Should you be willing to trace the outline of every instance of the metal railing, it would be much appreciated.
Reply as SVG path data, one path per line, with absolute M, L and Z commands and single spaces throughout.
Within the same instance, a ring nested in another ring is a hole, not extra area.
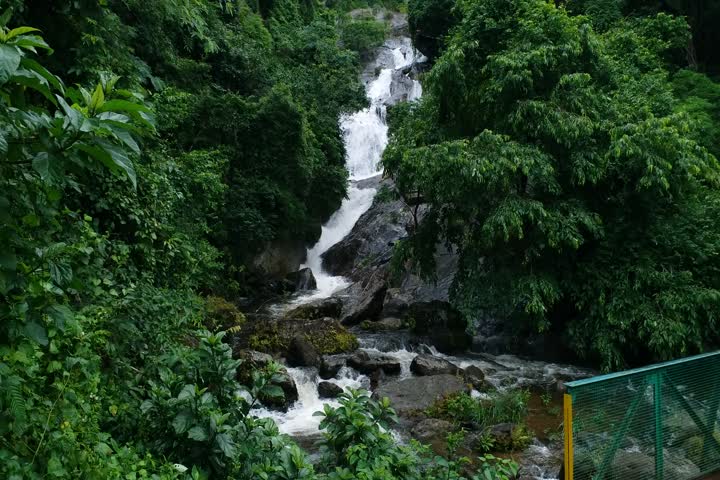
M 564 406 L 565 430 L 565 480 L 694 480 L 716 471 L 720 471 L 720 428 L 718 424 L 720 405 L 720 351 L 636 369 L 567 383 Z

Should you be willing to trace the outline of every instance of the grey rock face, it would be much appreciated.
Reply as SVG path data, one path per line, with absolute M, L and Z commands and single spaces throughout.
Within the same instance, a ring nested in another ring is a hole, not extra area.
M 392 375 L 399 374 L 401 370 L 401 366 L 399 362 L 392 357 L 384 355 L 372 355 L 364 351 L 360 351 L 347 359 L 347 365 L 364 374 L 371 374 L 381 369 L 385 374 Z
M 366 282 L 358 282 L 352 285 L 341 294 L 344 302 L 340 318 L 341 323 L 345 325 L 355 325 L 363 321 L 367 320 L 371 321 L 377 319 L 382 307 L 387 285 L 384 278 L 380 276 L 378 277 L 372 277 Z
M 330 382 L 324 381 L 319 383 L 318 387 L 318 391 L 320 398 L 337 398 L 343 391 L 342 387 Z
M 415 357 L 412 362 L 410 368 L 413 373 L 420 376 L 428 376 L 444 374 L 448 374 L 455 375 L 459 370 L 457 366 L 444 359 L 430 355 L 422 354 Z
M 388 397 L 392 403 L 393 407 L 401 414 L 409 414 L 418 410 L 423 410 L 429 407 L 439 398 L 466 390 L 463 381 L 454 375 L 445 374 L 426 377 L 414 377 L 385 383 L 377 388 L 373 394 L 374 398 Z
M 403 320 L 396 318 L 384 318 L 380 320 L 373 322 L 362 323 L 361 326 L 364 329 L 373 332 L 393 331 L 401 329 L 403 326 Z

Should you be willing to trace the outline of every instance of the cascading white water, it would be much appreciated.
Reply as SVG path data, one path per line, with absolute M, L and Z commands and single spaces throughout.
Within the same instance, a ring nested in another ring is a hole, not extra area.
M 307 251 L 306 262 L 301 268 L 311 267 L 317 283 L 317 290 L 297 298 L 291 303 L 300 304 L 322 298 L 326 298 L 349 284 L 345 278 L 328 274 L 322 267 L 322 254 L 349 234 L 361 215 L 369 209 L 376 193 L 375 188 L 361 188 L 357 182 L 381 174 L 380 161 L 388 140 L 388 128 L 386 122 L 387 107 L 397 101 L 418 99 L 422 92 L 420 83 L 404 74 L 402 70 L 416 62 L 418 58 L 408 38 L 388 40 L 375 65 L 382 67 L 376 77 L 367 84 L 366 90 L 370 105 L 366 108 L 340 118 L 340 125 L 346 149 L 346 165 L 351 181 L 347 198 L 323 227 L 319 241 Z M 299 398 L 286 413 L 259 408 L 255 413 L 259 416 L 273 418 L 283 433 L 301 436 L 316 433 L 320 419 L 311 415 L 321 409 L 324 403 L 338 404 L 319 398 L 317 387 L 319 382 L 316 370 L 291 368 L 287 371 L 297 385 Z M 344 367 L 332 382 L 342 387 L 369 388 L 370 378 Z M 411 356 L 406 350 L 403 364 L 408 373 Z
M 296 299 L 293 303 L 297 304 L 327 297 L 349 285 L 345 278 L 328 274 L 322 266 L 322 255 L 331 247 L 348 235 L 362 214 L 370 208 L 376 192 L 374 188 L 358 188 L 357 182 L 380 174 L 380 161 L 388 140 L 388 128 L 386 122 L 387 107 L 397 98 L 397 90 L 405 87 L 408 91 L 403 99 L 410 100 L 418 99 L 423 91 L 419 82 L 402 74 L 401 70 L 413 64 L 417 59 L 415 51 L 412 47 L 409 39 L 403 38 L 391 51 L 392 55 L 376 77 L 367 86 L 367 94 L 370 105 L 366 108 L 340 118 L 340 125 L 346 150 L 346 165 L 351 182 L 347 197 L 340 207 L 323 227 L 319 241 L 307 251 L 305 264 L 301 268 L 309 267 L 313 271 L 317 284 L 316 291 Z

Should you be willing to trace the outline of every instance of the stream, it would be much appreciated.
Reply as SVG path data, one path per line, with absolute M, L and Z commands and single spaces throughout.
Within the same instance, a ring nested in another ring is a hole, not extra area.
M 409 37 L 400 37 L 387 40 L 373 61 L 368 64 L 363 75 L 369 102 L 368 108 L 341 117 L 339 121 L 346 148 L 346 165 L 350 179 L 347 198 L 322 228 L 321 236 L 317 243 L 308 249 L 305 263 L 301 268 L 310 267 L 315 277 L 318 289 L 300 295 L 290 300 L 270 307 L 270 311 L 278 315 L 292 307 L 330 297 L 352 284 L 349 279 L 327 273 L 322 264 L 322 255 L 351 232 L 357 221 L 372 205 L 377 189 L 366 186 L 378 184 L 366 181 L 381 174 L 380 161 L 388 140 L 386 117 L 387 107 L 401 101 L 412 101 L 421 97 L 422 91 L 420 83 L 408 74 L 414 65 L 427 60 L 413 49 Z M 462 369 L 471 365 L 479 367 L 485 372 L 486 380 L 499 390 L 554 385 L 558 380 L 586 376 L 586 373 L 575 367 L 525 360 L 509 355 L 468 354 L 460 356 L 444 355 L 406 331 L 370 333 L 354 327 L 361 349 L 371 353 L 382 353 L 396 359 L 401 365 L 400 379 L 411 377 L 410 365 L 415 356 L 421 353 L 429 353 L 448 360 Z M 260 417 L 273 418 L 281 432 L 292 436 L 302 444 L 308 445 L 319 437 L 318 427 L 321 417 L 312 416 L 326 404 L 338 406 L 337 401 L 320 398 L 318 393 L 319 375 L 316 367 L 287 368 L 297 387 L 299 399 L 285 412 L 262 408 L 256 409 L 254 413 Z M 531 474 L 522 478 L 551 479 L 558 471 L 558 446 L 554 445 L 550 448 L 536 440 L 523 455 L 528 456 L 523 469 Z M 371 379 L 344 365 L 339 373 L 329 381 L 343 388 L 370 389 Z M 346 358 L 351 355 L 345 354 L 334 357 Z M 403 434 L 398 434 L 399 441 L 403 441 Z

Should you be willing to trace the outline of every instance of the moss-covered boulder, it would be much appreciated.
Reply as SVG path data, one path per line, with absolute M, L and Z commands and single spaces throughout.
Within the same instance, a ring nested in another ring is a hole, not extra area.
M 233 332 L 239 330 L 246 321 L 245 317 L 234 304 L 221 297 L 213 296 L 208 296 L 205 301 L 204 324 L 207 329 L 212 332 L 223 330 Z
M 246 348 L 263 352 L 287 356 L 291 342 L 296 336 L 301 336 L 311 344 L 319 354 L 324 355 L 352 352 L 358 348 L 357 338 L 335 319 L 328 317 L 314 319 L 292 318 L 274 319 L 267 317 L 252 317 L 243 327 L 235 339 L 236 347 L 241 349 Z

